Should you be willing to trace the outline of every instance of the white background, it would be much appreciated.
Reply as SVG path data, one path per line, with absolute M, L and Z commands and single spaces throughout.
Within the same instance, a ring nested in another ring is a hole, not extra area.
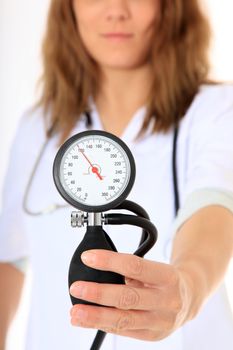
M 36 92 L 36 83 L 40 74 L 41 69 L 40 52 L 40 45 L 45 26 L 47 9 L 49 4 L 49 0 L 0 0 L 0 147 L 0 195 L 1 193 L 3 179 L 7 164 L 9 148 L 20 116 L 34 101 L 39 92 Z M 212 77 L 224 80 L 233 80 L 233 47 L 232 43 L 233 27 L 233 22 L 232 18 L 233 10 L 233 4 L 232 0 L 206 0 L 209 14 L 213 24 L 215 34 L 212 51 Z M 16 318 L 9 335 L 8 350 L 19 350 L 23 349 L 23 338 L 25 327 L 25 320 L 27 312 L 27 296 L 29 291 L 30 279 L 30 274 L 26 285 L 23 300 Z M 231 267 L 227 280 L 228 289 L 233 305 L 233 284 L 230 280 L 233 276 L 233 268 Z M 1 194 L 0 196 L 0 206 L 1 204 Z

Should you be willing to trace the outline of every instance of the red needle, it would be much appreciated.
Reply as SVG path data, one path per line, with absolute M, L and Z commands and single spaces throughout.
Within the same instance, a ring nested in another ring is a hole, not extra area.
M 103 180 L 103 178 L 99 173 L 98 168 L 92 165 L 92 164 L 85 154 L 84 155 L 84 150 L 80 149 L 78 145 L 78 147 L 79 151 L 81 152 L 91 166 L 92 168 L 92 172 L 95 173 L 96 173 L 96 175 L 100 178 L 98 179 Z
M 99 180 L 103 180 L 103 176 L 102 178 L 98 171 L 98 168 L 93 166 L 92 168 L 92 172 L 97 174 L 97 176 L 101 179 Z

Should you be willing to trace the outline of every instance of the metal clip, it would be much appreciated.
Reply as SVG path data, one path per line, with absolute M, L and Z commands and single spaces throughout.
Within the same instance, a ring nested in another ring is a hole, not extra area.
M 71 214 L 71 225 L 73 228 L 80 227 L 84 226 L 85 220 L 86 222 L 85 218 L 86 219 L 84 215 L 84 212 L 80 211 L 72 211 Z

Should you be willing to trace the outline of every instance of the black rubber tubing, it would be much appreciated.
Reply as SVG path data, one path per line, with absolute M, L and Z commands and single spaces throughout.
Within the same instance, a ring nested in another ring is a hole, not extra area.
M 140 227 L 146 230 L 147 233 L 145 241 L 142 243 L 134 253 L 134 255 L 136 255 L 140 257 L 143 257 L 153 246 L 156 242 L 157 238 L 157 230 L 155 226 L 147 219 L 140 217 L 132 215 L 122 214 L 106 214 L 105 216 L 106 222 L 107 224 L 116 225 L 128 224 Z

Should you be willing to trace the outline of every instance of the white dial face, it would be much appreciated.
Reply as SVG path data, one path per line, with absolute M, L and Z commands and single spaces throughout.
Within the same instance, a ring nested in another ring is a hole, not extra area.
M 131 170 L 128 157 L 124 149 L 116 142 L 110 138 L 98 134 L 85 136 L 79 139 L 75 142 L 67 149 L 62 158 L 60 170 L 60 177 L 61 183 L 64 189 L 75 201 L 86 205 L 95 206 L 105 205 L 113 201 L 123 193 L 129 182 Z

